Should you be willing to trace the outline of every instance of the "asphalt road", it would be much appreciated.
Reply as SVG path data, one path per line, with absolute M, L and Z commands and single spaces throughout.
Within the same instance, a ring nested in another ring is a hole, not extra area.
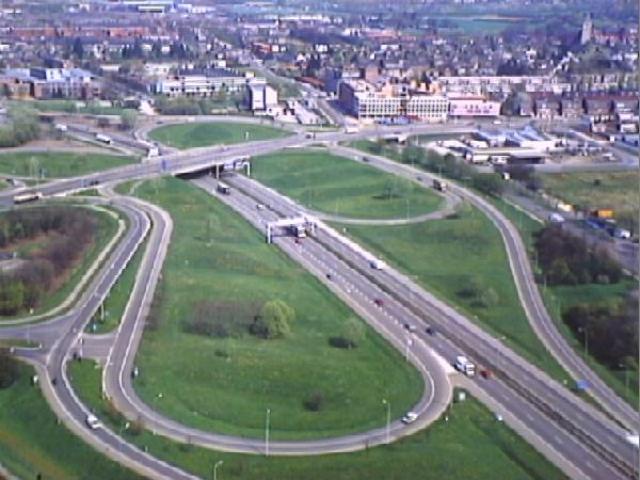
M 397 299 L 403 300 L 397 308 L 405 307 L 396 313 L 396 318 L 409 319 L 417 325 L 432 324 L 454 347 L 447 350 L 435 350 L 445 358 L 452 359 L 459 352 L 465 352 L 473 359 L 499 373 L 499 380 L 485 383 L 493 396 L 503 403 L 510 404 L 520 419 L 533 419 L 525 423 L 584 472 L 589 478 L 624 478 L 599 457 L 606 457 L 616 463 L 625 464 L 622 468 L 631 473 L 638 461 L 637 451 L 623 440 L 625 431 L 596 409 L 576 396 L 487 334 L 459 313 L 423 290 L 411 280 L 390 268 L 375 270 L 369 267 L 371 255 L 330 228 L 321 225 L 314 237 L 300 243 L 307 248 L 315 248 L 314 257 L 322 258 L 326 268 L 338 263 L 340 258 L 347 262 L 347 268 L 331 269 L 355 276 L 350 282 L 372 302 L 375 298 L 383 299 L 386 311 L 393 307 Z M 297 216 L 298 212 L 289 199 L 285 199 L 272 190 L 241 176 L 224 179 L 236 188 L 231 195 L 219 197 L 245 216 L 249 217 L 249 211 L 260 212 L 255 206 L 260 203 L 278 211 L 282 217 Z M 323 258 L 332 252 L 338 253 L 337 259 Z M 245 192 L 251 192 L 250 200 L 242 199 Z M 214 181 L 210 179 L 209 188 L 213 189 Z M 423 329 L 418 329 L 425 337 Z
M 525 246 L 516 228 L 501 212 L 482 196 L 441 177 L 406 165 L 400 164 L 384 157 L 369 155 L 370 164 L 388 172 L 416 181 L 420 178 L 428 184 L 437 178 L 448 182 L 451 191 L 473 205 L 485 214 L 494 224 L 499 231 L 503 239 L 520 299 L 530 324 L 549 351 L 564 368 L 577 380 L 586 380 L 589 385 L 588 393 L 611 415 L 632 431 L 640 431 L 640 418 L 637 411 L 622 399 L 591 370 L 577 353 L 566 342 L 548 313 L 536 284 Z M 333 147 L 334 152 L 353 159 L 362 155 L 359 151 L 343 147 Z
M 496 371 L 496 379 L 486 382 L 486 391 L 510 412 L 516 412 L 520 419 L 526 419 L 532 436 L 545 441 L 541 449 L 549 447 L 571 463 L 569 470 L 589 478 L 628 478 L 630 465 L 637 466 L 637 451 L 623 441 L 624 431 L 599 412 L 552 381 L 473 325 L 468 325 L 449 309 L 394 270 L 373 271 L 367 267 L 367 258 L 359 248 L 340 238 L 331 248 L 348 248 L 334 253 L 323 244 L 336 236 L 322 228 L 321 245 L 314 240 L 303 244 L 303 248 L 284 239 L 280 242 L 285 251 L 299 260 L 320 278 L 326 278 L 326 269 L 335 266 L 336 280 L 329 286 L 346 301 L 363 298 L 356 310 L 368 319 L 379 316 L 378 327 L 389 331 L 391 342 L 405 348 L 407 335 L 402 326 L 406 319 L 422 324 L 426 321 L 439 325 L 437 340 L 425 335 L 423 331 L 409 336 L 412 342 L 407 354 L 412 361 L 429 352 L 421 342 L 433 347 L 446 359 L 462 351 Z M 57 181 L 38 187 L 46 195 L 66 193 L 70 190 L 88 188 L 90 180 L 109 181 L 180 172 L 209 166 L 214 162 L 223 163 L 235 157 L 272 151 L 289 146 L 301 146 L 320 141 L 339 141 L 371 136 L 370 131 L 356 134 L 333 133 L 319 134 L 315 140 L 302 135 L 282 139 L 221 148 L 206 148 L 163 157 L 145 164 L 120 168 L 79 178 Z M 82 425 L 86 412 L 68 388 L 63 367 L 80 338 L 81 326 L 89 320 L 106 292 L 92 286 L 89 302 L 79 305 L 78 316 L 70 316 L 65 326 L 71 325 L 47 352 L 47 377 L 61 379 L 50 390 L 61 392 L 53 399 L 70 411 L 71 422 Z M 148 468 L 156 475 L 168 478 L 189 478 L 184 474 L 130 446 L 103 428 L 92 439 L 112 450 L 111 455 L 123 455 L 122 462 Z M 153 278 L 159 274 L 158 262 L 144 261 L 138 279 L 147 278 L 145 292 L 132 295 L 128 311 L 136 312 L 135 322 L 123 322 L 121 330 L 131 323 L 133 330 L 117 338 L 131 340 L 142 331 L 143 308 L 135 308 L 134 303 L 147 308 L 151 299 Z M 113 392 L 127 396 L 127 385 L 133 360 L 133 343 L 129 342 L 123 356 L 112 354 L 107 370 L 105 382 L 114 386 Z M 149 256 L 162 253 L 168 241 L 161 214 L 154 210 L 161 238 L 150 243 Z M 311 453 L 323 446 L 284 443 L 281 453 Z M 393 127 L 379 131 L 452 131 L 452 126 L 431 126 L 418 128 Z M 250 219 L 256 212 L 254 198 L 243 205 L 231 205 Z M 383 310 L 371 303 L 372 295 L 387 295 Z M 24 355 L 34 361 L 42 360 L 40 352 L 24 351 Z M 120 262 L 111 263 L 111 279 L 116 278 Z M 454 193 L 472 200 L 470 192 L 460 189 Z M 3 192 L 0 197 L 10 204 L 12 192 Z M 403 171 L 411 177 L 427 175 L 423 172 Z M 386 441 L 386 431 L 380 431 L 374 439 Z M 31 328 L 30 334 L 36 335 L 44 325 Z M 135 249 L 130 245 L 122 248 L 132 255 Z M 176 436 L 184 435 L 184 427 L 179 426 Z M 258 443 L 253 452 L 263 451 Z M 162 418 L 150 417 L 154 421 L 163 422 Z M 151 216 L 154 208 L 145 206 Z M 260 222 L 266 220 L 261 217 L 253 220 Z M 242 196 L 230 195 L 227 200 Z M 51 330 L 59 332 L 59 325 Z M 562 457 L 554 460 L 562 464 Z
M 145 281 L 136 284 L 119 330 L 117 339 L 110 353 L 105 372 L 104 389 L 115 406 L 131 420 L 140 419 L 148 429 L 178 441 L 225 451 L 248 453 L 267 453 L 265 440 L 229 436 L 207 432 L 185 426 L 163 416 L 144 403 L 137 395 L 133 387 L 131 373 L 134 367 L 135 356 L 144 328 L 144 322 L 153 294 L 154 287 L 161 264 L 145 264 L 142 271 Z M 425 427 L 439 416 L 450 402 L 451 388 L 447 375 L 441 363 L 425 345 L 416 345 L 409 359 L 422 374 L 425 384 L 425 389 L 420 401 L 411 409 L 419 414 L 419 420 L 407 426 L 396 420 L 391 423 L 388 432 L 386 426 L 372 431 L 313 441 L 272 441 L 269 445 L 269 455 L 323 454 L 357 450 L 380 444 L 414 432 Z M 366 300 L 348 297 L 344 299 L 365 318 L 386 338 L 399 349 L 403 350 L 406 333 L 401 325 L 384 325 L 388 316 Z M 157 246 L 158 250 L 166 251 L 170 235 L 166 234 L 166 239 Z M 311 257 L 298 257 L 312 269 L 315 265 Z M 296 254 L 295 248 L 285 243 L 283 249 Z M 259 218 L 249 217 L 249 221 L 261 222 Z M 164 221 L 160 217 L 153 222 Z

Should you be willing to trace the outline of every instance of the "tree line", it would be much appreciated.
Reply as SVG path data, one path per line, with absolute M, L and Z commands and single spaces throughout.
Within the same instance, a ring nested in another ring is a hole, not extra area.
M 561 226 L 551 225 L 542 229 L 535 234 L 534 245 L 539 265 L 542 270 L 545 282 L 550 285 L 570 285 L 594 283 L 606 284 L 619 282 L 623 275 L 622 269 L 609 255 L 604 249 L 592 248 L 582 239 L 564 230 Z
M 0 217 L 0 248 L 8 249 L 20 242 L 34 240 L 40 236 L 46 236 L 43 246 L 26 255 L 23 263 L 13 270 L 0 273 L 0 315 L 14 315 L 23 310 L 37 307 L 45 295 L 55 287 L 56 280 L 80 257 L 94 238 L 97 227 L 97 220 L 89 211 L 80 208 L 60 207 L 40 207 L 11 211 Z
M 473 167 L 449 154 L 443 156 L 434 152 L 426 152 L 423 148 L 411 145 L 404 148 L 401 155 L 401 161 L 404 163 L 417 165 L 426 170 L 454 180 L 458 180 L 468 184 L 477 190 L 487 195 L 499 197 L 504 191 L 504 183 L 499 174 L 495 173 L 483 174 L 477 172 Z

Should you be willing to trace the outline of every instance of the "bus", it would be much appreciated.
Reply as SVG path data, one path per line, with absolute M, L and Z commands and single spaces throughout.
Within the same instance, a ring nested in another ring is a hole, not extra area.
M 21 204 L 38 200 L 42 198 L 43 194 L 37 190 L 36 192 L 32 192 L 15 195 L 13 199 L 14 204 Z
M 231 189 L 230 186 L 222 182 L 218 182 L 217 187 L 217 191 L 225 195 L 229 195 L 231 193 Z

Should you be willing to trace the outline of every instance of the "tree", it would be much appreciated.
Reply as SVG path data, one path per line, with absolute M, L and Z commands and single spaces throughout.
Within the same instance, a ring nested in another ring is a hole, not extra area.
M 504 190 L 504 183 L 498 174 L 477 174 L 472 179 L 472 183 L 473 187 L 482 192 L 486 194 L 498 197 L 501 196 Z
M 364 340 L 366 333 L 364 325 L 358 318 L 353 317 L 349 317 L 345 322 L 343 329 L 342 337 L 348 342 L 350 348 L 355 348 Z
M 82 60 L 84 55 L 84 47 L 82 39 L 80 37 L 76 37 L 74 40 L 72 49 L 73 53 L 78 59 Z
M 135 126 L 137 118 L 137 111 L 128 109 L 122 112 L 120 116 L 120 120 L 122 128 L 128 130 L 133 129 Z
M 404 148 L 404 149 L 401 155 L 402 162 L 412 164 L 419 164 L 425 159 L 424 150 L 420 147 L 411 145 Z
M 266 339 L 270 339 L 283 338 L 289 336 L 291 332 L 291 326 L 295 319 L 295 310 L 284 302 L 280 300 L 272 300 L 265 303 L 249 328 L 251 333 L 259 337 Z

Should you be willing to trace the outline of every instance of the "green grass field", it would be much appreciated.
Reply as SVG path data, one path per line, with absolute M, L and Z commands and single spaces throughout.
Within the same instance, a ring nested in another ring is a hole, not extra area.
M 187 445 L 181 445 L 146 431 L 136 435 L 123 428 L 125 422 L 101 397 L 101 371 L 90 362 L 74 363 L 69 368 L 77 394 L 115 431 L 122 431 L 126 439 L 141 447 L 146 447 L 151 454 L 204 478 L 211 478 L 213 465 L 220 460 L 217 478 L 235 480 L 362 480 L 376 478 L 403 480 L 410 479 L 433 480 L 449 479 L 482 480 L 491 479 L 508 480 L 549 480 L 565 478 L 559 471 L 516 434 L 503 424 L 498 422 L 481 404 L 472 398 L 462 403 L 454 404 L 449 413 L 449 421 L 440 420 L 428 429 L 391 445 L 355 453 L 309 457 L 270 457 L 224 453 Z
M 215 431 L 259 437 L 263 435 L 266 409 L 270 407 L 273 438 L 302 438 L 325 437 L 368 429 L 385 423 L 385 410 L 381 402 L 384 397 L 390 401 L 394 418 L 402 415 L 420 397 L 423 387 L 419 374 L 384 340 L 368 328 L 358 348 L 347 350 L 330 347 L 328 339 L 345 331 L 345 321 L 355 314 L 309 274 L 277 249 L 265 243 L 263 235 L 226 207 L 203 191 L 186 182 L 174 179 L 157 179 L 141 184 L 136 194 L 168 210 L 176 223 L 150 327 L 146 332 L 136 361 L 141 373 L 135 385 L 140 396 L 153 407 L 186 424 Z M 193 318 L 198 304 L 209 302 L 224 310 L 237 312 L 236 321 L 250 321 L 261 303 L 281 298 L 296 310 L 297 318 L 290 338 L 264 341 L 246 333 L 238 337 L 221 338 L 185 333 L 183 324 Z M 315 413 L 304 408 L 303 403 L 316 391 L 326 399 L 321 410 Z
M 36 177 L 45 179 L 77 176 L 137 162 L 133 157 L 91 153 L 55 152 L 31 152 L 21 151 L 17 152 L 0 154 L 0 173 L 10 175 L 25 177 Z
M 100 210 L 90 210 L 94 212 L 99 222 L 96 236 L 94 241 L 87 249 L 83 257 L 72 269 L 64 282 L 59 288 L 43 299 L 40 305 L 34 310 L 33 315 L 37 315 L 45 313 L 64 301 L 73 290 L 84 275 L 88 268 L 93 264 L 104 249 L 117 232 L 118 225 L 117 220 L 113 218 L 110 214 Z M 3 320 L 22 317 L 26 314 L 22 313 L 16 317 L 0 317 L 0 325 Z
M 149 133 L 150 138 L 163 144 L 181 149 L 226 144 L 226 145 L 244 142 L 280 138 L 290 135 L 290 132 L 268 126 L 244 123 L 204 122 L 191 123 L 162 126 L 153 130 Z
M 143 242 L 140 246 L 127 266 L 121 274 L 115 285 L 112 288 L 104 303 L 104 307 L 103 311 L 99 310 L 94 315 L 92 321 L 87 326 L 87 331 L 95 334 L 106 333 L 112 331 L 119 325 L 130 295 L 134 285 L 136 276 L 146 247 L 146 242 Z
M 60 423 L 50 409 L 38 387 L 31 386 L 30 379 L 35 371 L 24 364 L 20 369 L 21 374 L 18 382 L 6 389 L 0 389 L 0 463 L 19 478 L 30 479 L 40 478 L 49 480 L 94 479 L 110 480 L 115 479 L 138 479 L 138 476 L 106 458 L 73 434 Z
M 557 174 L 548 174 L 540 175 L 543 181 L 544 189 L 554 196 L 562 199 L 567 202 L 587 209 L 608 208 L 613 208 L 617 215 L 623 214 L 634 218 L 637 227 L 640 210 L 640 190 L 638 186 L 638 173 L 627 173 L 623 172 L 605 173 L 581 172 L 583 173 Z
M 411 275 L 424 287 L 452 305 L 456 306 L 498 338 L 503 338 L 526 358 L 561 380 L 568 377 L 550 355 L 532 330 L 520 305 L 515 285 L 512 278 L 505 250 L 499 234 L 491 222 L 477 210 L 466 205 L 456 217 L 403 226 L 383 227 L 349 226 L 346 232 L 366 248 L 378 253 L 390 263 Z M 485 294 L 488 299 L 479 298 L 465 291 L 474 289 L 482 291 L 492 290 L 495 294 Z
M 253 158 L 252 167 L 252 176 L 260 182 L 270 186 L 310 208 L 337 215 L 360 218 L 401 218 L 414 216 L 435 211 L 442 202 L 440 197 L 410 181 L 383 172 L 368 165 L 357 163 L 351 160 L 320 151 L 294 150 Z

